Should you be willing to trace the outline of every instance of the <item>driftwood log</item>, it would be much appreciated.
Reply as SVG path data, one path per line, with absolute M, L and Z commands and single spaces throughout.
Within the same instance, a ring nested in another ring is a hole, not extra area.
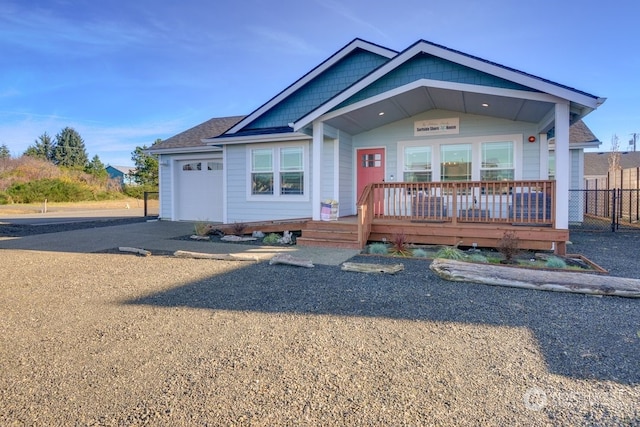
M 216 260 L 233 261 L 246 261 L 255 262 L 259 261 L 258 258 L 246 256 L 230 254 L 224 254 L 202 253 L 179 250 L 174 252 L 175 257 L 183 258 L 204 259 Z
M 126 252 L 133 253 L 144 256 L 150 256 L 152 252 L 143 249 L 130 247 L 119 247 L 119 251 L 122 252 Z
M 348 262 L 343 262 L 341 269 L 344 271 L 358 272 L 365 273 L 381 273 L 394 274 L 405 269 L 403 264 L 388 265 L 380 264 L 357 263 Z
M 562 292 L 580 293 L 595 295 L 612 295 L 624 297 L 640 298 L 640 280 L 602 275 L 577 272 L 569 272 L 527 269 L 496 265 L 473 263 L 437 258 L 430 264 L 430 269 L 442 278 L 452 281 L 462 281 L 493 285 Z
M 196 235 L 192 235 L 191 234 L 190 239 L 200 241 L 206 241 L 210 240 L 210 236 Z
M 310 268 L 315 267 L 311 260 L 296 258 L 288 254 L 278 254 L 271 258 L 269 265 L 280 264 L 291 265 Z

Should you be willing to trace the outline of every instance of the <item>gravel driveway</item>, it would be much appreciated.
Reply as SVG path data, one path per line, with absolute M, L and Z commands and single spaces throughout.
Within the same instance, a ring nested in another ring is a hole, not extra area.
M 313 270 L 277 265 L 110 254 L 84 254 L 2 250 L 0 276 L 0 425 L 267 425 L 640 425 L 640 300 L 524 290 L 443 281 L 428 270 L 428 261 L 404 260 L 405 270 L 394 276 L 341 272 L 337 266 L 318 265 Z M 636 240 L 611 240 L 598 235 L 573 236 L 576 249 L 597 246 L 635 259 L 610 264 L 580 251 L 614 273 L 638 278 Z M 398 262 L 388 258 L 355 257 L 358 262 Z

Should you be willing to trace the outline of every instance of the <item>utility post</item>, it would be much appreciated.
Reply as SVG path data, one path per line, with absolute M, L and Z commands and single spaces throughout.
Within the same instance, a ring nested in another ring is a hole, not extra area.
M 636 149 L 636 144 L 638 139 L 639 133 L 632 133 L 632 138 L 629 142 L 629 145 L 633 145 L 633 150 L 635 153 Z

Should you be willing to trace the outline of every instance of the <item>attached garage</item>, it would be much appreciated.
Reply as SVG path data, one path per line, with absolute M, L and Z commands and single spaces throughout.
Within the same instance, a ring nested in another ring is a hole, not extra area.
M 176 188 L 175 211 L 177 220 L 219 222 L 223 221 L 223 163 L 221 158 L 182 160 L 176 162 Z

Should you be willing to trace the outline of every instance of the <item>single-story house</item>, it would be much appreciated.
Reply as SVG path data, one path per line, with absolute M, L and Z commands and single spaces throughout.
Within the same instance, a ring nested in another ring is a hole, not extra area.
M 152 146 L 148 152 L 158 155 L 160 168 L 160 218 L 168 220 L 193 220 L 225 223 L 307 219 L 307 237 L 297 241 L 303 244 L 341 242 L 334 236 L 354 234 L 357 247 L 394 230 L 408 234 L 413 242 L 494 244 L 508 230 L 516 231 L 524 247 L 563 249 L 568 236 L 570 187 L 582 183 L 584 147 L 598 147 L 598 139 L 570 141 L 572 127 L 587 128 L 581 120 L 606 100 L 570 87 L 452 49 L 422 40 L 399 52 L 356 38 L 248 115 L 213 119 Z M 329 204 L 334 209 L 336 222 L 321 224 Z M 347 218 L 354 218 L 351 229 L 338 229 Z
M 611 152 L 585 152 L 584 157 L 584 180 L 599 179 L 607 178 L 610 168 Z M 618 167 L 623 170 L 625 169 L 640 168 L 640 152 L 628 151 L 618 152 Z
M 134 184 L 131 174 L 135 171 L 135 167 L 123 166 L 115 166 L 109 165 L 105 168 L 110 179 L 114 179 L 119 181 L 120 185 L 130 185 Z

